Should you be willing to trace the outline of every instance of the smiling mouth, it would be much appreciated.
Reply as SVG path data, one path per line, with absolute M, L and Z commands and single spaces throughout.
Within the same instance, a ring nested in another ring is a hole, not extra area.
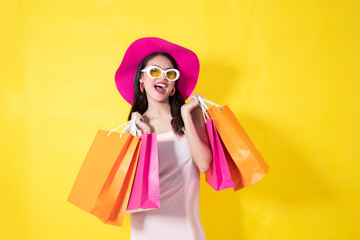
M 164 93 L 166 90 L 166 85 L 164 84 L 155 84 L 154 86 L 156 90 L 162 93 Z

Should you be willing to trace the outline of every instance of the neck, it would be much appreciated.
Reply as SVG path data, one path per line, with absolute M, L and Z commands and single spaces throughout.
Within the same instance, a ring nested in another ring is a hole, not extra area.
M 169 102 L 169 99 L 163 102 L 159 102 L 148 98 L 148 108 L 145 113 L 149 116 L 147 117 L 163 117 L 171 115 L 171 110 Z

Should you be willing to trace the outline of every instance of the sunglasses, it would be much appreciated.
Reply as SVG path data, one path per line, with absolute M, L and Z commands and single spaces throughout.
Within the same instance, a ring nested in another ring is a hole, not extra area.
M 171 69 L 164 70 L 157 66 L 150 66 L 145 69 L 142 69 L 141 72 L 146 72 L 149 77 L 154 79 L 157 78 L 158 78 L 164 73 L 167 80 L 171 81 L 175 81 L 179 78 L 180 74 L 180 72 L 176 69 L 173 68 Z

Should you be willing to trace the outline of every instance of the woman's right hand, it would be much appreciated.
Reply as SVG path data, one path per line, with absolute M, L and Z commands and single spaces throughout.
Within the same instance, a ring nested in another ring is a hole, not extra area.
M 140 113 L 137 112 L 133 112 L 132 115 L 131 119 L 134 119 L 135 116 L 137 116 L 137 119 L 135 121 L 136 125 L 142 132 L 143 133 L 147 132 L 150 133 L 150 126 L 144 122 L 144 118 L 143 117 Z

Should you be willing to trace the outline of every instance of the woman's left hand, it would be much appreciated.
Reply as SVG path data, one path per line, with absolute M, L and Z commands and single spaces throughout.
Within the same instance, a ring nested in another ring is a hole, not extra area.
M 197 97 L 198 96 L 202 97 L 201 96 L 201 94 L 195 93 L 194 93 L 190 96 L 189 101 L 189 102 L 184 104 L 181 108 L 181 112 L 182 116 L 187 115 L 185 114 L 190 114 L 193 110 L 200 106 L 200 103 Z

